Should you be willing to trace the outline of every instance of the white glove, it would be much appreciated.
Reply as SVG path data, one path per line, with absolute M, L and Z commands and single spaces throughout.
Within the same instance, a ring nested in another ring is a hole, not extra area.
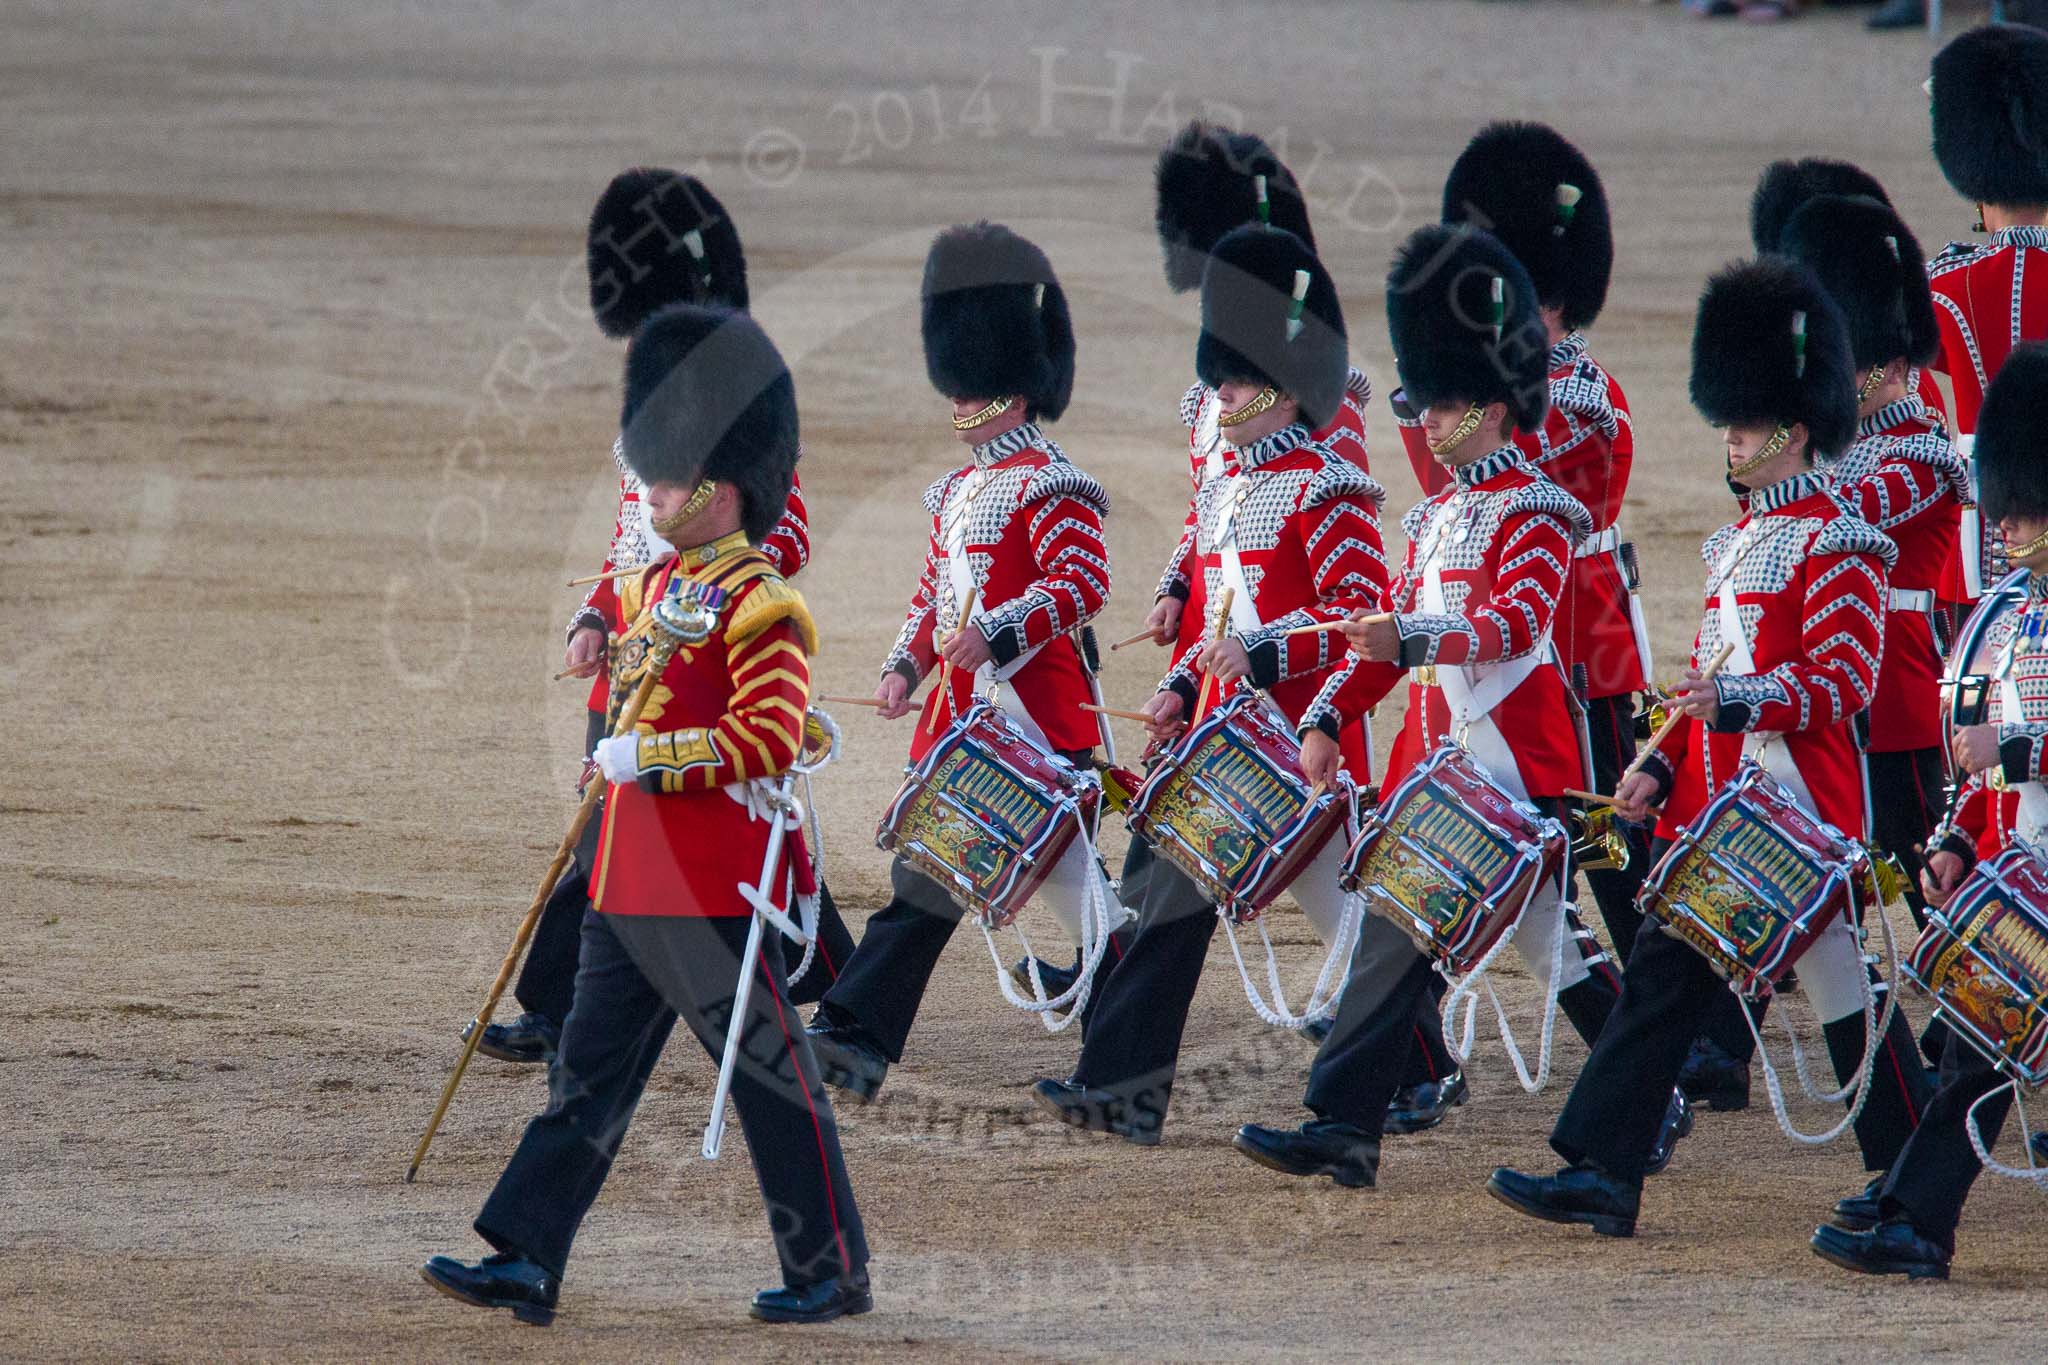
M 638 735 L 626 735 L 601 739 L 593 752 L 593 758 L 609 783 L 631 784 L 639 777 Z

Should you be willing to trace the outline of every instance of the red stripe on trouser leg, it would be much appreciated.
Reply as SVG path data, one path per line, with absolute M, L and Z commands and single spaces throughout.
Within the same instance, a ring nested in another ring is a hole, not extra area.
M 842 1273 L 850 1274 L 853 1269 L 839 1220 L 822 1130 L 822 1126 L 794 1048 L 794 1043 L 784 1011 L 784 1003 L 767 968 L 765 952 L 757 956 L 756 964 L 775 1004 L 777 1021 L 784 1035 L 786 1050 L 792 1065 L 792 1073 L 798 1080 L 813 1124 L 822 1181 L 833 1226 L 835 1240 L 840 1250 Z
M 1434 1065 L 1433 1058 L 1420 1025 L 1416 1025 L 1413 1030 L 1416 1046 L 1421 1055 L 1425 1067 L 1429 1074 L 1429 1078 L 1432 1083 L 1439 1081 L 1441 1078 Z

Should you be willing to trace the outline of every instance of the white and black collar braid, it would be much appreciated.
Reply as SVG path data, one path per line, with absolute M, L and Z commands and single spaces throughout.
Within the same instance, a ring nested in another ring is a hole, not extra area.
M 1553 373 L 1560 369 L 1576 365 L 1586 353 L 1588 343 L 1582 332 L 1574 331 L 1569 333 L 1550 349 L 1548 360 L 1549 371 Z
M 1049 445 L 1036 423 L 1028 421 L 972 448 L 973 462 L 976 466 L 985 468 L 1006 459 L 1026 449 Z
M 1859 420 L 1857 437 L 1865 438 L 1882 434 L 1906 422 L 1923 419 L 1929 412 L 1917 393 L 1909 392 L 1904 396 L 1887 403 L 1869 415 Z
M 1989 240 L 1995 247 L 2014 246 L 2048 249 L 2048 225 L 2016 225 L 1995 230 L 1989 234 Z
M 1474 488 L 1526 462 L 1526 456 L 1520 447 L 1511 443 L 1502 446 L 1480 459 L 1451 470 L 1460 489 Z
M 1240 470 L 1248 472 L 1259 468 L 1310 442 L 1311 434 L 1305 426 L 1295 422 L 1255 442 L 1236 448 L 1236 461 Z
M 1825 486 L 1824 474 L 1817 470 L 1808 470 L 1775 483 L 1750 495 L 1749 512 L 1752 518 L 1773 513 L 1799 500 L 1822 492 Z

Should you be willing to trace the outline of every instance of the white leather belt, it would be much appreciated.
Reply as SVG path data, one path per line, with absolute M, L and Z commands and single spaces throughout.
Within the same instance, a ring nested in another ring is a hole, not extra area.
M 1583 559 L 1616 552 L 1622 543 L 1618 523 L 1587 538 L 1574 551 L 1574 559 Z
M 1936 604 L 1936 594 L 1931 590 L 1906 590 L 1893 588 L 1888 590 L 1887 605 L 1890 610 L 1897 611 L 1931 612 Z

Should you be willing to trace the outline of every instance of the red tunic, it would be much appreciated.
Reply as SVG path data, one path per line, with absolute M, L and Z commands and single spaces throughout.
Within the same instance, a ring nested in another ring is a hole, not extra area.
M 2020 715 L 2008 714 L 2003 686 L 1995 678 L 1987 693 L 1983 722 L 1998 726 L 2000 764 L 1996 769 L 1966 777 L 1951 817 L 1929 836 L 1929 849 L 1941 843 L 1967 861 L 1994 856 L 2009 846 L 2022 812 L 2018 784 L 2048 782 L 2048 652 L 2037 643 L 2048 639 L 2048 578 L 2028 574 L 2026 595 L 2019 608 L 1992 623 L 1986 639 L 1988 657 L 2003 662 L 2011 649 L 2009 669 L 2020 700 Z M 2032 649 L 2014 648 L 2015 637 L 2037 641 Z M 2022 832 L 2037 842 L 2042 831 L 2030 828 Z M 2000 785 L 1995 788 L 1986 780 L 1995 776 Z
M 1194 498 L 1211 478 L 1236 474 L 1235 448 L 1222 438 L 1215 420 L 1219 410 L 1215 390 L 1197 382 L 1184 394 L 1180 407 L 1181 422 L 1188 428 L 1191 499 L 1181 538 L 1162 577 L 1157 596 L 1177 595 L 1183 603 L 1176 657 L 1201 640 L 1207 607 L 1205 576 L 1195 568 L 1198 509 Z M 1328 425 L 1312 433 L 1315 442 L 1369 474 L 1365 406 L 1371 398 L 1370 381 L 1362 371 L 1351 368 L 1338 413 Z
M 1633 460 L 1632 420 L 1626 397 L 1614 378 L 1588 354 L 1585 336 L 1574 331 L 1552 347 L 1549 357 L 1549 410 L 1541 430 L 1516 433 L 1515 441 L 1541 473 L 1576 498 L 1590 515 L 1593 530 L 1575 554 L 1568 589 L 1558 605 L 1554 639 L 1567 675 L 1576 664 L 1586 667 L 1589 699 L 1630 694 L 1648 685 L 1635 633 L 1618 525 Z M 1419 419 L 1396 395 L 1397 422 L 1413 470 L 1426 495 L 1440 493 L 1451 481 L 1448 472 L 1432 455 Z
M 639 506 L 645 488 L 625 463 L 621 440 L 615 438 L 612 455 L 620 476 L 619 505 L 610 546 L 601 573 L 643 566 L 667 551 L 666 542 L 652 543 Z M 810 550 L 807 515 L 799 481 L 794 480 L 785 513 L 760 547 L 779 575 L 793 577 L 808 561 Z M 617 579 L 603 579 L 592 587 L 570 622 L 568 636 L 588 625 L 610 633 L 624 627 L 618 611 Z M 594 680 L 587 704 L 591 710 L 604 710 L 610 685 L 602 671 Z
M 1875 697 L 1870 706 L 1870 752 L 1893 752 L 1934 747 L 1942 743 L 1939 688 L 1942 660 L 1931 617 L 1946 569 L 1954 558 L 1960 508 L 1970 497 L 1969 475 L 1938 419 L 1911 393 L 1861 420 L 1858 441 L 1824 468 L 1835 501 L 1885 534 L 1899 549 L 1890 575 L 1882 660 Z
M 2023 341 L 2048 338 L 2048 226 L 2021 226 L 1994 231 L 1984 242 L 1952 243 L 1929 263 L 1928 268 L 1942 344 L 1935 367 L 1950 377 L 1954 389 L 1953 424 L 1966 455 L 1986 390 L 2012 350 Z M 1976 550 L 1982 566 L 1981 583 L 1989 584 L 2005 570 L 1995 544 L 1995 528 L 1984 526 Z M 1960 553 L 1946 579 L 1945 600 L 1968 601 Z
M 1507 445 L 1455 471 L 1452 484 L 1418 505 L 1402 520 L 1410 548 L 1388 596 L 1403 643 L 1400 663 L 1372 663 L 1352 654 L 1315 703 L 1348 717 L 1372 705 L 1405 676 L 1410 677 L 1409 708 L 1383 786 L 1394 787 L 1441 738 L 1455 738 L 1453 713 L 1439 677 L 1407 670 L 1513 665 L 1539 654 L 1549 640 L 1575 546 L 1591 532 L 1591 516 L 1578 501 L 1539 472 L 1517 445 Z M 1540 661 L 1487 713 L 1505 742 L 1528 797 L 1554 797 L 1587 784 L 1585 757 L 1564 670 L 1556 660 Z M 1428 611 L 1423 597 L 1430 560 L 1437 564 L 1445 610 Z
M 1694 646 L 1694 666 L 1702 667 L 1719 652 L 1723 639 L 1717 578 L 1732 570 L 1736 607 L 1756 672 L 1738 675 L 1733 659 L 1715 679 L 1721 708 L 1713 733 L 1696 720 L 1686 721 L 1644 765 L 1668 787 L 1657 834 L 1672 838 L 1736 771 L 1748 741 L 1781 750 L 1759 756 L 1775 773 L 1786 758 L 1806 791 L 1808 808 L 1854 839 L 1865 835 L 1864 776 L 1850 721 L 1876 692 L 1889 570 L 1898 553 L 1890 539 L 1831 499 L 1821 473 L 1808 472 L 1754 493 L 1745 517 L 1708 537 L 1701 552 L 1710 570 L 1704 617 Z
M 725 789 L 786 771 L 800 751 L 809 691 L 809 656 L 816 648 L 815 633 L 801 598 L 781 580 L 767 559 L 736 535 L 686 553 L 687 571 L 671 555 L 622 585 L 620 607 L 636 619 L 644 603 L 659 600 L 677 574 L 727 591 L 711 635 L 702 645 L 681 647 L 669 661 L 638 720 L 640 781 L 609 786 L 591 883 L 594 907 L 605 913 L 729 917 L 752 913 L 736 887 L 759 877 L 771 826 Z M 644 637 L 615 646 L 613 716 L 639 684 L 651 662 Z
M 1090 750 L 1100 742 L 1096 716 L 1079 708 L 1095 699 L 1075 633 L 1105 605 L 1110 588 L 1110 566 L 1101 523 L 1109 500 L 1099 483 L 1075 467 L 1035 423 L 1027 423 L 974 448 L 973 462 L 946 474 L 928 488 L 923 502 L 933 519 L 924 566 L 902 629 L 883 666 L 918 684 L 937 664 L 936 639 L 955 630 L 961 602 L 954 570 L 957 554 L 977 591 L 972 625 L 988 640 L 998 674 L 1053 750 Z M 950 703 L 937 687 L 927 696 L 911 746 L 913 763 L 933 743 L 929 713 L 940 708 L 939 730 L 971 704 L 977 677 L 951 668 Z
M 1220 607 L 1225 587 L 1234 587 L 1231 630 L 1251 656 L 1251 685 L 1264 689 L 1297 727 L 1319 722 L 1306 712 L 1333 668 L 1344 659 L 1343 636 L 1332 631 L 1285 638 L 1285 630 L 1314 622 L 1343 620 L 1353 609 L 1378 610 L 1386 595 L 1387 571 L 1378 522 L 1385 491 L 1356 465 L 1340 457 L 1297 424 L 1231 453 L 1231 473 L 1205 483 L 1195 499 L 1196 527 L 1188 569 L 1204 586 L 1206 599 Z M 1181 651 L 1160 687 L 1180 694 L 1190 720 L 1196 720 L 1203 680 L 1192 664 L 1216 623 Z M 1347 762 L 1358 775 L 1368 773 L 1361 729 L 1340 725 L 1330 712 L 1327 728 L 1344 742 Z M 1230 568 L 1228 550 L 1234 548 L 1242 584 Z M 1212 707 L 1225 696 L 1221 687 L 1208 689 Z

